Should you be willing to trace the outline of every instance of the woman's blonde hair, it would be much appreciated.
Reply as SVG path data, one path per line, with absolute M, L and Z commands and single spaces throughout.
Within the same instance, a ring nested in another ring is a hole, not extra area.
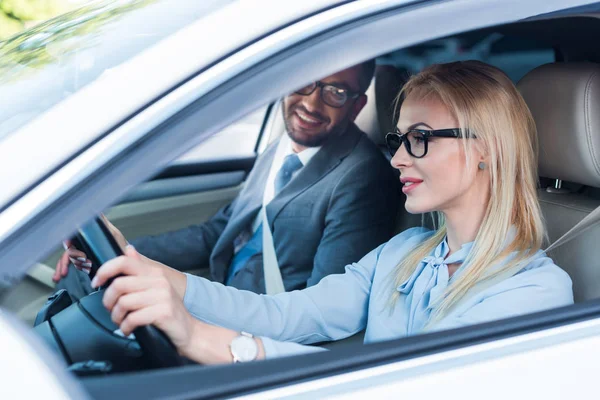
M 397 105 L 401 96 L 424 100 L 433 98 L 441 102 L 458 121 L 459 127 L 475 135 L 476 139 L 468 138 L 463 141 L 468 166 L 472 165 L 468 142 L 474 143 L 488 158 L 487 167 L 490 177 L 490 193 L 488 206 L 471 251 L 464 262 L 466 269 L 451 282 L 445 294 L 434 307 L 429 324 L 443 317 L 476 283 L 522 267 L 530 255 L 540 249 L 545 236 L 543 221 L 536 193 L 537 180 L 537 134 L 533 118 L 524 100 L 508 76 L 497 68 L 478 61 L 463 61 L 444 64 L 432 65 L 409 79 L 398 96 Z M 428 239 L 412 250 L 394 270 L 392 305 L 398 301 L 399 293 L 394 289 L 410 277 L 422 259 L 428 255 L 439 245 L 446 235 L 446 228 L 442 213 L 434 212 L 438 225 L 436 232 Z M 501 268 L 492 268 L 505 263 Z

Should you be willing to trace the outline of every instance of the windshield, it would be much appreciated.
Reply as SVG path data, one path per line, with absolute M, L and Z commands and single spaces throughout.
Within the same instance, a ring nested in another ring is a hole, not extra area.
M 147 48 L 196 20 L 234 0 L 205 0 L 201 1 L 177 0 L 103 0 L 93 2 L 35 27 L 0 43 L 0 140 L 53 106 Z

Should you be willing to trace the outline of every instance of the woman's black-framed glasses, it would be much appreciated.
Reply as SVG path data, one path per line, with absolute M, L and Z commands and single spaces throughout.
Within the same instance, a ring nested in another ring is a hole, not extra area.
M 465 138 L 465 130 L 455 128 L 434 130 L 412 129 L 404 134 L 401 134 L 396 127 L 394 132 L 387 133 L 385 137 L 387 147 L 390 154 L 393 157 L 403 143 L 405 146 L 408 153 L 415 158 L 422 158 L 427 154 L 428 148 L 428 139 L 433 137 L 452 138 Z M 469 138 L 475 138 L 475 135 L 470 134 Z
M 317 87 L 320 88 L 320 97 L 323 102 L 328 105 L 335 108 L 342 108 L 348 100 L 356 98 L 360 96 L 360 93 L 356 92 L 330 84 L 328 84 L 318 81 L 317 81 L 296 91 L 295 93 L 300 95 L 307 96 L 312 94 Z

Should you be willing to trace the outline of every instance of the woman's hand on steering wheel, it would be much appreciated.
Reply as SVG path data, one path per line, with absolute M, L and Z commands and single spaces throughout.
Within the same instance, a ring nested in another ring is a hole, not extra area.
M 200 322 L 190 315 L 183 303 L 183 295 L 185 291 L 185 275 L 140 255 L 132 246 L 127 246 L 124 256 L 120 256 L 105 263 L 98 271 L 92 282 L 92 287 L 102 286 L 112 278 L 115 278 L 104 293 L 103 304 L 110 311 L 113 322 L 118 325 L 125 335 L 129 335 L 137 327 L 152 325 L 164 332 L 171 340 L 177 349 L 180 355 L 187 356 L 196 327 Z M 183 293 L 181 288 L 183 278 Z M 175 280 L 176 284 L 171 283 Z
M 58 260 L 54 274 L 52 278 L 54 282 L 58 282 L 67 275 L 69 266 L 71 263 L 79 270 L 89 273 L 93 263 L 88 259 L 86 254 L 82 251 L 72 246 L 71 240 L 65 240 L 63 244 L 65 251 Z

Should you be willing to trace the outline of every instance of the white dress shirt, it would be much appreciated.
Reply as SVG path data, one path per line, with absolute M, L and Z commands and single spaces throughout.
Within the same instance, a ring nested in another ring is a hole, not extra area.
M 285 157 L 294 153 L 292 146 L 292 142 L 287 132 L 281 137 L 281 138 L 272 162 L 269 174 L 266 182 L 263 200 L 263 204 L 267 204 L 274 198 L 275 192 L 274 182 L 276 176 L 283 164 Z M 302 168 L 299 169 L 292 174 L 292 179 L 298 174 L 303 167 L 307 165 L 314 155 L 320 150 L 321 146 L 317 147 L 310 147 L 298 153 L 296 153 L 302 164 Z M 262 209 L 256 217 L 252 225 L 252 234 L 256 231 L 262 222 Z

